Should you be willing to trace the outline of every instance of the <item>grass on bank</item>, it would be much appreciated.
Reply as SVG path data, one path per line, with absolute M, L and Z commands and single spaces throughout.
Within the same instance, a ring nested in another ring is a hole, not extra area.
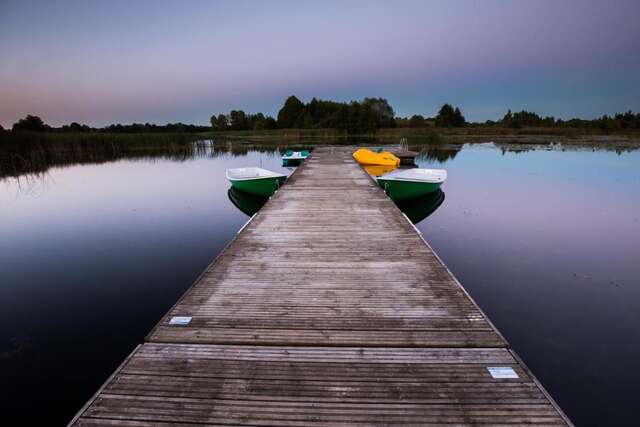
M 0 176 L 18 176 L 25 173 L 37 173 L 45 170 L 52 166 L 59 166 L 78 163 L 100 163 L 126 157 L 144 157 L 149 155 L 150 150 L 156 150 L 163 155 L 172 155 L 189 154 L 194 148 L 193 142 L 203 138 L 197 134 L 163 134 L 114 134 L 93 132 L 63 133 L 4 132 L 0 132 Z
M 160 158 L 181 161 L 205 156 L 242 155 L 250 151 L 273 152 L 282 152 L 289 147 L 298 150 L 312 148 L 314 142 L 301 142 L 301 138 L 289 139 L 277 137 L 256 140 L 252 142 L 245 138 L 233 139 L 216 136 L 215 150 L 210 143 L 211 135 L 204 133 L 115 133 L 93 132 L 64 133 L 6 132 L 0 131 L 0 178 L 10 176 L 16 177 L 26 174 L 39 174 L 53 167 L 92 163 L 102 163 L 122 159 L 156 159 Z
M 67 133 L 43 132 L 16 132 L 0 131 L 0 177 L 44 172 L 51 167 L 83 163 L 100 163 L 126 158 L 167 158 L 182 160 L 205 155 L 242 154 L 249 150 L 268 151 L 283 150 L 287 148 L 311 148 L 317 144 L 383 145 L 404 142 L 414 151 L 427 152 L 429 156 L 450 155 L 443 152 L 454 146 L 454 152 L 463 143 L 493 141 L 499 146 L 525 147 L 559 141 L 564 145 L 585 146 L 590 148 L 624 150 L 640 148 L 640 135 L 639 131 L 611 134 L 568 128 L 526 128 L 516 129 L 491 126 L 468 126 L 461 128 L 399 128 L 381 129 L 374 134 L 348 135 L 329 129 L 292 129 L 241 131 L 228 131 L 193 133 L 135 133 L 71 132 Z M 216 149 L 207 151 L 207 144 L 193 144 L 203 140 L 214 140 Z

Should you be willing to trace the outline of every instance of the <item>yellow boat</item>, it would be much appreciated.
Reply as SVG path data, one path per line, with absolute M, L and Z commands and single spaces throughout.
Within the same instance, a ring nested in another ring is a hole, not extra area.
M 386 151 L 384 151 L 377 153 L 370 150 L 361 148 L 357 150 L 353 153 L 353 156 L 358 163 L 362 165 L 369 165 L 392 166 L 399 166 L 400 162 L 400 159 L 391 153 Z

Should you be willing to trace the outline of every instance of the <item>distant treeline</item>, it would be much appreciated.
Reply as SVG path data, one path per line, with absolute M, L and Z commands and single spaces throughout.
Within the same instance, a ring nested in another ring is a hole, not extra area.
M 343 103 L 313 99 L 308 103 L 304 103 L 294 96 L 290 96 L 278 113 L 277 119 L 263 114 L 248 114 L 241 110 L 234 110 L 227 114 L 219 114 L 211 117 L 212 127 L 216 130 L 241 130 L 286 129 L 290 128 L 311 129 L 332 128 L 350 134 L 359 134 L 372 133 L 381 128 L 418 128 L 433 127 L 446 128 L 470 126 L 497 126 L 513 128 L 530 127 L 558 127 L 596 129 L 611 131 L 618 129 L 640 129 L 640 113 L 635 114 L 630 111 L 612 116 L 605 115 L 597 119 L 589 120 L 575 118 L 568 120 L 559 119 L 549 116 L 543 118 L 536 113 L 524 111 L 513 113 L 509 109 L 502 119 L 496 121 L 488 120 L 483 123 L 468 123 L 460 109 L 445 103 L 434 117 L 426 117 L 418 114 L 408 117 L 396 117 L 393 109 L 385 98 L 366 98 L 359 102 Z
M 169 123 L 165 125 L 159 125 L 147 123 L 143 124 L 139 123 L 135 123 L 126 125 L 118 124 L 112 124 L 108 126 L 100 128 L 91 127 L 87 125 L 74 122 L 68 125 L 64 125 L 60 127 L 53 127 L 46 124 L 39 116 L 28 115 L 12 125 L 12 131 L 46 132 L 57 133 L 80 133 L 87 132 L 110 133 L 193 133 L 210 131 L 211 127 L 198 125 L 179 123 Z
M 222 114 L 212 116 L 210 120 L 212 128 L 215 130 L 268 130 L 275 129 L 278 127 L 275 119 L 270 116 L 266 116 L 262 113 L 252 114 L 248 114 L 241 110 L 232 110 L 228 115 Z
M 438 127 L 483 126 L 492 126 L 513 128 L 517 129 L 526 127 L 565 128 L 597 129 L 605 131 L 632 129 L 640 129 L 640 113 L 634 113 L 630 111 L 612 116 L 604 115 L 597 119 L 589 120 L 575 118 L 567 120 L 557 119 L 552 116 L 542 117 L 533 112 L 523 111 L 513 113 L 510 109 L 501 119 L 496 121 L 488 120 L 482 123 L 466 123 L 458 108 L 451 114 L 451 106 L 444 105 L 436 117 L 425 117 L 421 115 L 415 115 L 405 118 L 395 117 L 396 127 L 417 128 Z
M 313 98 L 309 103 L 304 103 L 295 96 L 289 96 L 275 118 L 261 113 L 250 114 L 240 110 L 233 110 L 227 114 L 217 114 L 210 117 L 211 126 L 204 126 L 180 123 L 171 123 L 163 125 L 133 123 L 128 125 L 114 124 L 100 128 L 95 128 L 76 122 L 59 127 L 51 127 L 37 116 L 29 115 L 13 124 L 12 132 L 89 133 L 198 133 L 213 131 L 243 131 L 285 129 L 333 129 L 341 133 L 354 135 L 375 133 L 379 128 L 425 128 L 429 127 L 446 128 L 470 126 L 496 126 L 512 128 L 532 127 L 597 129 L 605 132 L 619 130 L 640 129 L 640 114 L 630 111 L 612 116 L 605 115 L 593 120 L 576 119 L 564 120 L 548 116 L 544 118 L 533 112 L 523 111 L 512 113 L 510 109 L 501 119 L 496 121 L 488 120 L 483 123 L 468 123 L 460 109 L 445 103 L 434 117 L 426 117 L 417 114 L 410 117 L 396 117 L 393 108 L 385 98 L 365 98 L 361 101 L 343 102 L 326 101 Z
M 321 100 L 314 98 L 306 104 L 294 96 L 290 96 L 279 111 L 276 119 L 261 113 L 255 114 L 248 114 L 241 110 L 234 110 L 227 114 L 219 114 L 211 117 L 211 125 L 216 130 L 244 130 L 281 129 L 295 128 L 302 129 L 325 129 L 330 128 L 350 134 L 356 134 L 371 133 L 382 127 L 395 127 L 394 111 L 385 98 L 365 98 L 361 101 L 354 101 L 347 103 Z
M 596 128 L 606 131 L 610 131 L 618 129 L 640 129 L 640 113 L 635 114 L 631 111 L 624 113 L 620 113 L 613 116 L 604 115 L 599 118 L 591 120 L 587 120 L 575 118 L 568 120 L 557 119 L 551 116 L 547 116 L 543 118 L 534 112 L 522 111 L 514 113 L 509 110 L 501 120 L 496 122 L 488 121 L 484 125 L 498 125 L 515 128 L 528 127 L 561 127 L 584 128 Z
M 440 109 L 436 116 L 432 118 L 426 118 L 421 115 L 414 115 L 408 118 L 396 117 L 395 122 L 396 127 L 407 127 L 422 128 L 431 126 L 444 127 L 461 127 L 467 124 L 466 120 L 458 107 L 454 107 L 449 104 L 444 104 Z

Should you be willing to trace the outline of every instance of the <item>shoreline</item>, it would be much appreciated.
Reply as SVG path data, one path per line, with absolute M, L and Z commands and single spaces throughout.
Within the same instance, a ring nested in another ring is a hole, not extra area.
M 427 145 L 431 146 L 446 145 L 460 146 L 464 144 L 493 143 L 499 146 L 505 145 L 526 147 L 560 145 L 570 148 L 587 148 L 621 150 L 640 149 L 640 132 L 633 130 L 624 132 L 608 133 L 578 129 L 529 128 L 517 129 L 490 127 L 447 128 L 404 128 L 382 129 L 375 134 L 347 135 L 335 133 L 330 130 L 294 129 L 267 131 L 231 131 L 202 133 L 203 137 L 239 142 L 262 143 L 278 142 L 282 143 L 293 142 L 314 143 L 319 140 L 341 143 L 405 143 L 416 146 Z
M 283 142 L 301 140 L 308 142 L 319 140 L 340 142 L 353 140 L 354 142 L 363 140 L 404 142 L 422 144 L 433 144 L 452 143 L 456 144 L 486 142 L 521 144 L 529 145 L 559 143 L 567 145 L 600 146 L 614 146 L 640 148 L 640 130 L 634 129 L 619 130 L 606 133 L 596 129 L 570 128 L 507 128 L 495 126 L 467 126 L 458 128 L 439 128 L 435 127 L 413 128 L 381 128 L 374 134 L 347 134 L 331 129 L 289 129 L 238 131 L 177 132 L 135 133 L 121 132 L 117 133 L 103 132 L 22 132 L 0 131 L 0 148 L 28 144 L 48 143 L 55 144 L 80 143 L 94 143 L 98 144 L 119 143 L 140 146 L 162 143 L 162 145 L 179 145 L 200 140 L 214 139 L 256 142 Z

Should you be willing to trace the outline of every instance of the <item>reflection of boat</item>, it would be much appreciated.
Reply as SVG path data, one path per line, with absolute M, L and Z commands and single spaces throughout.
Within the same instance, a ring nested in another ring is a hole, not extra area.
M 447 175 L 446 170 L 438 169 L 429 169 L 413 168 L 392 172 L 377 179 L 378 184 L 384 189 L 391 199 L 395 201 L 414 198 L 436 191 L 446 179 Z
M 250 217 L 257 213 L 264 204 L 268 201 L 268 197 L 260 196 L 248 193 L 238 190 L 231 186 L 228 191 L 228 195 L 229 199 L 237 208 Z
M 270 196 L 283 184 L 287 177 L 286 175 L 274 172 L 264 169 L 256 167 L 245 167 L 247 168 L 226 169 L 226 177 L 231 183 L 233 187 L 241 191 L 268 197 Z
M 395 165 L 363 165 L 363 167 L 367 173 L 371 175 L 376 177 L 381 176 L 387 173 L 391 172 L 397 168 Z
M 282 157 L 284 167 L 285 166 L 294 166 L 298 165 L 304 161 L 310 154 L 308 150 L 297 151 L 287 150 Z
M 391 153 L 386 151 L 374 152 L 368 149 L 361 148 L 357 150 L 353 153 L 353 156 L 358 163 L 362 165 L 375 165 L 398 166 L 400 163 L 400 159 L 399 159 Z
M 445 198 L 445 193 L 440 189 L 421 197 L 412 199 L 406 199 L 395 203 L 400 209 L 409 219 L 414 224 L 419 223 L 433 213 L 443 202 Z

